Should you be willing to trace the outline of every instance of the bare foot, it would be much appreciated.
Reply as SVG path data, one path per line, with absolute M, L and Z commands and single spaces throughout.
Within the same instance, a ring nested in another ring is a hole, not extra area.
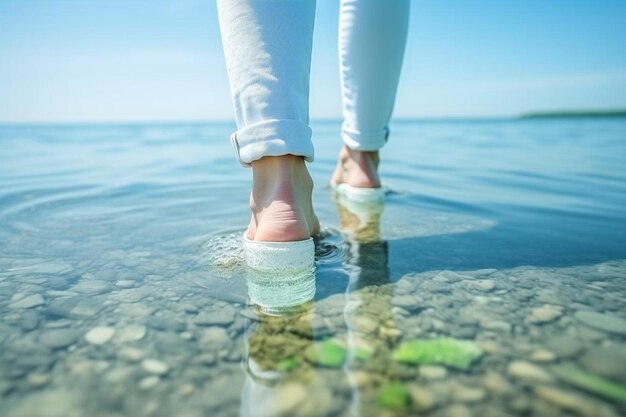
M 252 215 L 246 236 L 249 240 L 276 242 L 284 242 L 304 240 L 319 233 L 319 223 L 312 206 L 312 196 L 313 182 L 302 157 L 289 155 L 274 157 L 265 157 L 252 163 L 253 177 L 253 185 L 250 197 L 250 204 Z
M 351 186 L 361 188 L 377 188 L 381 186 L 380 178 L 378 174 L 379 156 L 378 151 L 358 151 L 350 149 L 345 145 L 340 152 L 336 169 L 331 180 L 331 184 L 338 184 L 345 183 Z

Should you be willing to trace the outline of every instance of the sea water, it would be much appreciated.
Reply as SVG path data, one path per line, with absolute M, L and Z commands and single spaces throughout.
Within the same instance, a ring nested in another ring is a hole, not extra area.
M 626 411 L 626 119 L 548 119 L 395 121 L 388 144 L 382 151 L 381 175 L 387 192 L 382 205 L 355 206 L 333 194 L 328 184 L 340 145 L 340 121 L 313 122 L 315 162 L 309 165 L 315 183 L 314 204 L 324 230 L 316 245 L 316 273 L 294 278 L 293 285 L 266 286 L 245 268 L 240 237 L 249 219 L 248 198 L 251 171 L 238 166 L 227 138 L 235 127 L 230 123 L 150 125 L 21 125 L 0 127 L 0 415 L 5 416 L 383 416 L 406 415 L 457 416 L 618 416 Z M 281 307 L 305 293 L 301 304 Z

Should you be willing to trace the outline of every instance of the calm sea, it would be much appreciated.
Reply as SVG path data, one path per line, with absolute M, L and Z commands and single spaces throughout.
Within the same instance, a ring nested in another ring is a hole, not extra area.
M 235 127 L 230 123 L 139 125 L 0 126 L 0 414 L 6 416 L 380 416 L 409 415 L 456 416 L 556 415 L 617 416 L 626 410 L 626 118 L 396 121 L 382 156 L 381 172 L 387 194 L 383 205 L 359 208 L 334 197 L 328 184 L 340 145 L 338 121 L 314 122 L 315 162 L 309 165 L 315 183 L 314 204 L 325 231 L 317 246 L 317 271 L 306 284 L 315 289 L 315 300 L 277 316 L 254 304 L 255 296 L 277 308 L 299 293 L 287 284 L 253 289 L 242 261 L 239 237 L 249 220 L 248 199 L 251 172 L 237 164 L 227 137 Z

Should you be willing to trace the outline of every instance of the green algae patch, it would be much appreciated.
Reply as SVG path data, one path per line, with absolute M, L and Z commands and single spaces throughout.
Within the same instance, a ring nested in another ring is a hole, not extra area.
M 600 396 L 626 404 L 626 386 L 622 384 L 611 381 L 573 366 L 561 366 L 554 369 L 555 374 L 564 381 L 579 388 L 586 390 Z
M 294 358 L 288 358 L 282 360 L 278 362 L 275 368 L 278 371 L 283 372 L 287 372 L 297 368 L 301 365 L 300 361 Z
M 469 341 L 450 338 L 436 338 L 432 339 L 415 340 L 402 343 L 393 354 L 393 359 L 397 362 L 416 365 L 425 364 L 441 364 L 453 368 L 462 370 L 466 370 L 478 359 L 482 356 L 483 352 L 481 348 L 473 342 Z
M 356 347 L 354 350 L 354 358 L 360 361 L 367 361 L 372 358 L 373 354 L 374 353 L 370 350 L 360 347 Z
M 319 365 L 329 367 L 339 367 L 344 363 L 346 356 L 346 349 L 335 341 L 331 339 L 327 339 L 310 348 L 307 353 L 307 359 L 312 362 Z
M 410 395 L 405 385 L 398 382 L 393 382 L 383 387 L 378 396 L 378 404 L 382 407 L 393 410 L 403 410 L 407 408 L 410 402 Z

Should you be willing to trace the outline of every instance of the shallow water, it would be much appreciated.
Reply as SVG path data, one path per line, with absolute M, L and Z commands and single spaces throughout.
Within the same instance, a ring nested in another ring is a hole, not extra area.
M 396 122 L 380 168 L 388 191 L 383 205 L 357 206 L 333 197 L 327 184 L 339 146 L 339 122 L 313 123 L 317 161 L 310 166 L 316 185 L 314 202 L 325 231 L 316 248 L 316 274 L 267 289 L 243 267 L 239 237 L 248 219 L 247 198 L 250 171 L 238 167 L 228 142 L 231 124 L 96 126 L 0 126 L 0 415 L 12 417 L 33 416 L 379 416 L 408 415 L 459 416 L 560 415 L 615 416 L 626 413 L 626 119 L 619 119 L 527 120 Z M 314 288 L 314 300 L 297 307 L 280 307 Z

